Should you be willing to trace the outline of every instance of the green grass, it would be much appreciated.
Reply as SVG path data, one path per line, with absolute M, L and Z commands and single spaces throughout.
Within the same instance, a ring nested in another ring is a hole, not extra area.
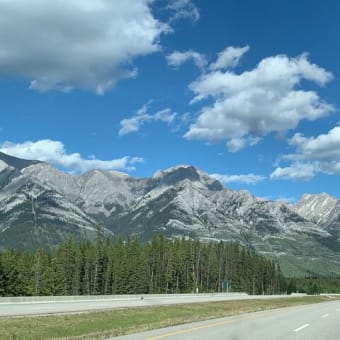
M 291 306 L 329 301 L 329 297 L 319 296 L 310 296 L 306 297 L 295 297 L 280 299 L 255 300 L 230 301 L 153 307 L 124 309 L 68 315 L 59 315 L 39 317 L 5 318 L 0 318 L 0 339 L 30 339 L 34 340 L 45 339 L 103 339 L 111 336 L 115 336 L 143 331 L 158 328 L 202 320 L 228 316 L 244 313 Z

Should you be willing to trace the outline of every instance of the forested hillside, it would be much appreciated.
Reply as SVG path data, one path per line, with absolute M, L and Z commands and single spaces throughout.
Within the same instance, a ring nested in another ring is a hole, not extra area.
M 131 238 L 126 241 L 119 239 L 113 241 L 98 237 L 96 242 L 75 243 L 70 239 L 59 247 L 55 253 L 51 253 L 43 249 L 38 249 L 33 252 L 13 250 L 0 251 L 0 296 L 41 295 L 72 295 L 117 294 L 172 293 L 201 292 L 244 291 L 253 294 L 267 294 L 280 293 L 286 291 L 285 280 L 278 266 L 272 261 L 247 250 L 234 243 L 204 243 L 197 241 L 183 239 L 169 240 L 161 236 L 157 236 L 147 243 L 141 243 L 137 238 Z

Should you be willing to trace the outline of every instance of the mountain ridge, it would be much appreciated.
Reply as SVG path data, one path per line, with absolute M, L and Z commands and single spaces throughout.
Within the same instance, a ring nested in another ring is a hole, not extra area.
M 239 243 L 277 260 L 286 273 L 315 274 L 327 275 L 334 272 L 340 273 L 340 248 L 339 244 L 340 228 L 340 215 L 337 211 L 338 200 L 327 196 L 305 195 L 294 207 L 282 202 L 265 200 L 255 197 L 246 190 L 236 191 L 224 187 L 219 181 L 191 165 L 181 165 L 158 171 L 150 178 L 135 178 L 123 173 L 98 170 L 93 170 L 80 175 L 67 174 L 44 162 L 26 161 L 17 163 L 25 166 L 15 168 L 15 177 L 7 171 L 13 166 L 3 160 L 9 159 L 13 163 L 12 159 L 4 157 L 0 161 L 8 165 L 0 167 L 0 209 L 0 247 L 12 246 L 26 249 L 31 239 L 33 245 L 47 245 L 55 247 L 64 239 L 71 236 L 77 239 L 94 238 L 100 224 L 104 233 L 111 237 L 118 235 L 125 237 L 136 235 L 146 242 L 155 234 L 161 233 L 170 238 L 179 237 L 197 238 L 206 241 L 230 241 Z M 315 211 L 316 206 L 325 208 L 328 213 L 326 220 L 316 219 L 324 210 Z M 312 202 L 323 199 L 327 201 L 324 205 Z
M 21 170 L 31 165 L 41 163 L 43 162 L 36 160 L 30 160 L 22 159 L 12 156 L 6 154 L 2 152 L 0 152 L 0 160 L 7 164 L 9 166 L 11 166 L 19 170 Z

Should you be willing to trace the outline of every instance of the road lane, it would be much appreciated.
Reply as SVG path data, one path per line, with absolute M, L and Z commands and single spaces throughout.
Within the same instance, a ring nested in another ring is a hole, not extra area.
M 0 317 L 20 316 L 65 313 L 72 313 L 99 310 L 121 308 L 144 307 L 151 306 L 177 304 L 204 302 L 211 302 L 233 300 L 256 299 L 261 299 L 282 298 L 288 296 L 249 296 L 243 293 L 220 294 L 176 294 L 172 295 L 116 296 L 78 297 L 74 297 L 24 298 L 22 302 L 19 298 L 0 298 Z
M 302 306 L 291 307 L 247 314 L 231 317 L 200 322 L 178 326 L 127 336 L 112 338 L 118 340 L 158 340 L 162 339 L 181 340 L 192 340 L 229 339 L 236 340 L 240 339 L 267 340 L 340 340 L 340 314 L 338 310 L 340 307 L 340 301 L 333 301 L 324 303 Z
M 124 295 L 102 296 L 45 297 L 0 298 L 0 317 L 49 314 L 82 312 L 106 309 L 124 308 L 141 307 L 166 304 L 173 304 L 197 302 L 222 301 L 246 298 L 249 295 L 240 293 L 238 294 L 181 294 L 167 295 L 163 294 L 147 295 Z

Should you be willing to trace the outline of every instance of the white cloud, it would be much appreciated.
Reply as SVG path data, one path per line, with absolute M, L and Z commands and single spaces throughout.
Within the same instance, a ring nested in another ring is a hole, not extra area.
M 246 144 L 246 139 L 244 138 L 231 138 L 227 143 L 227 147 L 230 153 L 231 152 L 236 152 L 242 149 Z
M 272 174 L 270 175 L 270 179 L 273 180 L 283 179 L 286 180 L 290 180 L 307 181 L 314 177 L 315 173 L 315 167 L 313 164 L 303 163 L 297 163 L 299 162 L 295 163 L 290 166 L 282 168 L 280 167 L 276 168 Z
M 67 171 L 80 173 L 94 169 L 111 170 L 120 170 L 131 171 L 135 170 L 135 164 L 138 163 L 143 162 L 143 158 L 126 156 L 118 159 L 108 160 L 106 161 L 97 159 L 93 156 L 85 160 L 79 153 L 67 153 L 62 142 L 45 139 L 46 140 L 39 140 L 35 142 L 27 141 L 20 143 L 5 142 L 0 145 L 0 151 L 19 158 L 44 161 L 58 167 L 61 167 Z
M 270 201 L 275 201 L 287 204 L 293 204 L 297 201 L 296 197 L 292 196 L 267 196 L 265 197 L 259 197 L 263 199 L 263 200 Z
M 219 53 L 217 59 L 214 63 L 210 64 L 209 67 L 211 70 L 215 70 L 231 68 L 235 67 L 238 65 L 241 58 L 249 49 L 249 46 L 241 47 L 235 47 L 229 46 Z
M 156 112 L 155 114 L 151 115 L 151 119 L 154 121 L 160 121 L 169 124 L 173 122 L 177 114 L 178 113 L 172 112 L 173 111 L 169 108 L 167 108 Z
M 135 115 L 130 118 L 123 119 L 120 123 L 121 127 L 119 131 L 119 135 L 122 136 L 131 133 L 140 131 L 140 127 L 146 123 L 156 122 L 158 121 L 166 123 L 169 125 L 173 122 L 177 114 L 169 108 L 164 109 L 156 112 L 157 113 L 151 114 L 147 113 L 151 102 L 145 104 L 137 111 Z
M 168 64 L 169 65 L 175 68 L 177 68 L 181 65 L 188 61 L 192 60 L 197 67 L 202 70 L 204 69 L 207 64 L 205 57 L 201 54 L 197 52 L 191 50 L 183 52 L 177 51 L 172 52 L 171 54 L 166 57 Z
M 224 50 L 218 54 L 217 60 L 209 65 L 209 70 L 220 70 L 230 68 L 237 66 L 242 56 L 249 50 L 249 45 L 244 47 L 228 47 Z M 175 51 L 166 57 L 168 64 L 173 67 L 176 68 L 188 61 L 192 60 L 199 69 L 203 71 L 206 67 L 208 63 L 206 57 L 202 54 L 192 50 L 182 52 L 180 51 Z
M 247 145 L 253 146 L 257 144 L 258 144 L 261 139 L 262 138 L 256 137 L 250 137 L 246 138 L 233 138 L 229 140 L 226 144 L 227 148 L 229 152 L 236 152 L 240 150 L 246 146 Z
M 295 134 L 290 141 L 290 144 L 297 148 L 298 153 L 302 155 L 304 159 L 309 160 L 316 160 L 329 162 L 330 161 L 335 161 L 340 162 L 340 126 L 336 126 L 330 130 L 327 134 L 322 134 L 316 137 L 312 137 L 308 138 L 299 133 Z
M 231 150 L 237 150 L 251 143 L 252 140 L 273 132 L 284 132 L 296 128 L 301 120 L 313 121 L 335 111 L 333 106 L 321 100 L 317 93 L 311 90 L 307 91 L 301 88 L 301 80 L 308 80 L 322 86 L 333 78 L 332 74 L 319 66 L 309 62 L 306 53 L 296 58 L 291 58 L 281 55 L 265 58 L 253 69 L 239 74 L 229 71 L 216 70 L 206 73 L 190 84 L 189 88 L 194 92 L 195 96 L 192 103 L 208 98 L 213 99 L 213 104 L 203 107 L 196 121 L 192 124 L 185 135 L 186 139 L 196 139 L 214 142 L 225 141 L 231 145 Z M 234 146 L 237 141 L 239 142 L 237 147 Z
M 191 20 L 195 22 L 200 18 L 199 9 L 194 3 L 192 0 L 169 0 L 169 4 L 168 7 L 173 13 L 172 18 L 171 16 L 170 22 L 173 21 L 183 19 L 187 19 Z
M 34 0 L 28 1 L 22 0 L 0 1 L 0 75 L 23 78 L 28 80 L 32 89 L 43 91 L 54 89 L 68 92 L 74 88 L 88 89 L 102 95 L 119 79 L 135 76 L 137 72 L 132 63 L 135 57 L 147 55 L 159 50 L 159 41 L 161 34 L 170 31 L 169 26 L 160 22 L 153 16 L 150 6 L 152 0 L 60 0 L 56 1 Z
M 139 117 L 132 117 L 134 118 L 129 118 L 123 119 L 120 123 L 121 127 L 119 131 L 119 135 L 122 136 L 123 136 L 130 133 L 137 132 L 138 132 L 140 128 L 141 122 L 138 118 Z
M 315 137 L 305 137 L 302 133 L 297 133 L 289 140 L 289 144 L 295 148 L 295 153 L 282 156 L 282 160 L 292 162 L 289 166 L 285 168 L 278 167 L 271 175 L 271 179 L 299 179 L 298 177 L 303 180 L 311 179 L 316 173 L 324 173 L 334 175 L 340 175 L 340 126 L 336 126 L 326 133 Z
M 266 178 L 265 177 L 261 175 L 256 175 L 251 173 L 251 174 L 232 175 L 222 174 L 211 174 L 210 177 L 212 177 L 218 180 L 222 183 L 225 184 L 238 182 L 236 183 L 255 184 L 256 184 L 261 181 L 262 181 Z

